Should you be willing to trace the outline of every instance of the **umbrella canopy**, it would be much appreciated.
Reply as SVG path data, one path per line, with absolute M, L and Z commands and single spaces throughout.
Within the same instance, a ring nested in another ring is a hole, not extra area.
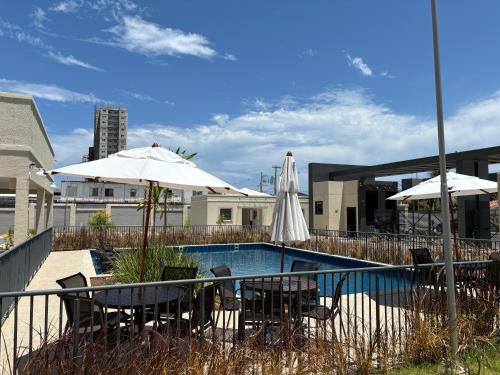
M 452 196 L 464 196 L 486 194 L 497 192 L 497 183 L 487 180 L 481 179 L 477 177 L 450 172 L 447 173 L 448 189 L 448 193 Z M 431 199 L 436 199 L 441 197 L 440 189 L 441 185 L 440 176 L 436 176 L 417 185 L 392 196 L 387 199 L 393 200 L 408 200 Z
M 284 252 L 284 244 L 308 240 L 310 238 L 306 222 L 302 212 L 298 197 L 298 192 L 299 188 L 296 164 L 291 152 L 288 152 L 283 164 L 280 177 L 280 186 L 273 213 L 273 218 L 271 228 L 271 241 L 282 243 L 281 264 L 281 272 L 283 272 Z
M 121 183 L 139 185 L 148 185 L 152 180 L 157 186 L 175 189 L 190 189 L 203 190 L 218 193 L 241 193 L 238 189 L 210 174 L 200 169 L 192 162 L 164 148 L 156 147 L 144 147 L 121 151 L 105 158 L 85 163 L 76 164 L 52 170 L 46 173 L 53 174 L 59 174 L 69 176 L 75 176 Z
M 105 158 L 94 161 L 72 165 L 66 167 L 55 169 L 45 173 L 54 175 L 58 174 L 82 177 L 120 183 L 145 185 L 149 186 L 147 201 L 147 207 L 141 256 L 140 281 L 144 281 L 144 271 L 151 207 L 151 194 L 153 186 L 157 186 L 174 189 L 189 189 L 204 190 L 216 193 L 237 193 L 245 195 L 237 189 L 214 176 L 198 168 L 195 164 L 168 150 L 160 147 L 156 142 L 152 147 L 137 148 L 118 152 Z

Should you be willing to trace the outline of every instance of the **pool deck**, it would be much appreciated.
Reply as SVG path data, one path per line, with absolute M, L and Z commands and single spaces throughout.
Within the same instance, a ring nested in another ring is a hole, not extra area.
M 80 272 L 84 273 L 89 283 L 89 277 L 95 276 L 95 271 L 89 250 L 79 250 L 77 251 L 58 251 L 51 252 L 26 289 L 28 291 L 54 289 L 60 289 L 60 286 L 55 281 L 59 279 Z M 29 338 L 29 333 L 30 301 L 28 297 L 24 297 L 19 300 L 18 305 L 18 322 L 17 343 L 18 347 L 27 346 Z M 7 318 L 1 328 L 0 369 L 0 373 L 3 373 L 2 368 L 2 364 L 5 360 L 5 346 L 11 351 L 14 340 L 14 311 L 12 311 Z M 45 301 L 44 297 L 34 297 L 33 320 L 34 323 L 33 342 L 34 349 L 40 344 L 40 334 L 45 330 L 41 323 L 44 322 L 45 308 Z M 58 296 L 49 296 L 47 303 L 47 313 L 49 325 L 57 329 L 60 304 Z M 65 315 L 63 310 L 63 329 L 65 322 Z

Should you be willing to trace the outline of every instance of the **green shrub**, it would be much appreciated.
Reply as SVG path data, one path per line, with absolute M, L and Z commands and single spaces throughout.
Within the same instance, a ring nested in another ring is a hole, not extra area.
M 88 220 L 88 224 L 92 227 L 97 228 L 95 227 L 108 226 L 114 226 L 114 224 L 112 220 L 111 219 L 110 214 L 104 210 L 101 210 L 92 215 L 92 217 Z
M 160 281 L 162 271 L 165 266 L 178 267 L 197 267 L 200 271 L 200 263 L 198 259 L 175 249 L 164 245 L 155 245 L 149 247 L 146 252 L 144 282 Z M 119 283 L 135 283 L 139 282 L 140 275 L 141 255 L 141 248 L 137 247 L 132 249 L 120 252 L 115 261 L 115 265 L 112 274 Z

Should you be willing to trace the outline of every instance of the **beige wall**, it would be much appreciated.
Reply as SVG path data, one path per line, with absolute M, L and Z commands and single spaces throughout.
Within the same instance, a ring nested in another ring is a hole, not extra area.
M 190 223 L 193 225 L 216 225 L 219 217 L 220 208 L 228 208 L 232 209 L 232 217 L 231 221 L 225 221 L 223 225 L 242 225 L 242 216 L 244 208 L 257 209 L 261 216 L 261 221 L 262 225 L 271 225 L 273 212 L 275 203 L 275 197 L 271 196 L 267 197 L 244 197 L 225 195 L 206 195 L 202 196 L 192 196 L 190 215 Z M 308 225 L 308 197 L 299 197 L 300 206 L 304 211 L 304 217 Z
M 315 210 L 316 201 L 323 201 L 323 215 L 318 215 L 314 214 L 314 219 L 315 227 L 319 229 L 342 230 L 347 230 L 347 207 L 355 207 L 358 215 L 358 180 L 351 181 L 326 181 L 318 182 L 313 184 L 313 189 L 315 200 L 313 203 L 313 210 Z
M 51 186 L 52 180 L 45 176 L 36 176 L 37 168 L 54 169 L 54 153 L 48 137 L 42 120 L 32 96 L 7 93 L 0 93 L 0 191 L 16 194 L 14 233 L 14 243 L 18 244 L 26 240 L 28 229 L 33 225 L 37 228 L 38 232 L 43 231 L 52 220 L 52 210 L 46 210 L 45 205 L 52 206 L 53 192 Z M 40 210 L 36 212 L 36 223 L 29 223 L 28 206 L 28 193 L 37 193 Z M 30 165 L 35 166 L 30 170 Z

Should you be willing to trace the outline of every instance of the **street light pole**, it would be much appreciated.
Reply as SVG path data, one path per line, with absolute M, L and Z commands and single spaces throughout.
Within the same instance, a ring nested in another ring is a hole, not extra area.
M 277 190 L 278 182 L 277 183 L 278 175 L 278 169 L 282 169 L 281 168 L 280 166 L 272 166 L 272 169 L 273 167 L 275 173 L 274 174 L 274 193 L 275 197 L 277 194 Z
M 448 209 L 449 205 L 449 201 L 447 179 L 445 141 L 443 111 L 439 47 L 437 9 L 437 0 L 431 0 L 434 56 L 435 84 L 438 134 L 440 175 L 441 185 L 441 209 L 443 229 L 442 231 L 446 273 L 447 296 L 449 319 L 449 331 L 451 354 L 452 364 L 456 365 L 456 358 L 458 351 L 457 318 L 456 310 L 455 289 L 453 262 L 453 254 L 451 248 L 451 241 L 450 218 Z

